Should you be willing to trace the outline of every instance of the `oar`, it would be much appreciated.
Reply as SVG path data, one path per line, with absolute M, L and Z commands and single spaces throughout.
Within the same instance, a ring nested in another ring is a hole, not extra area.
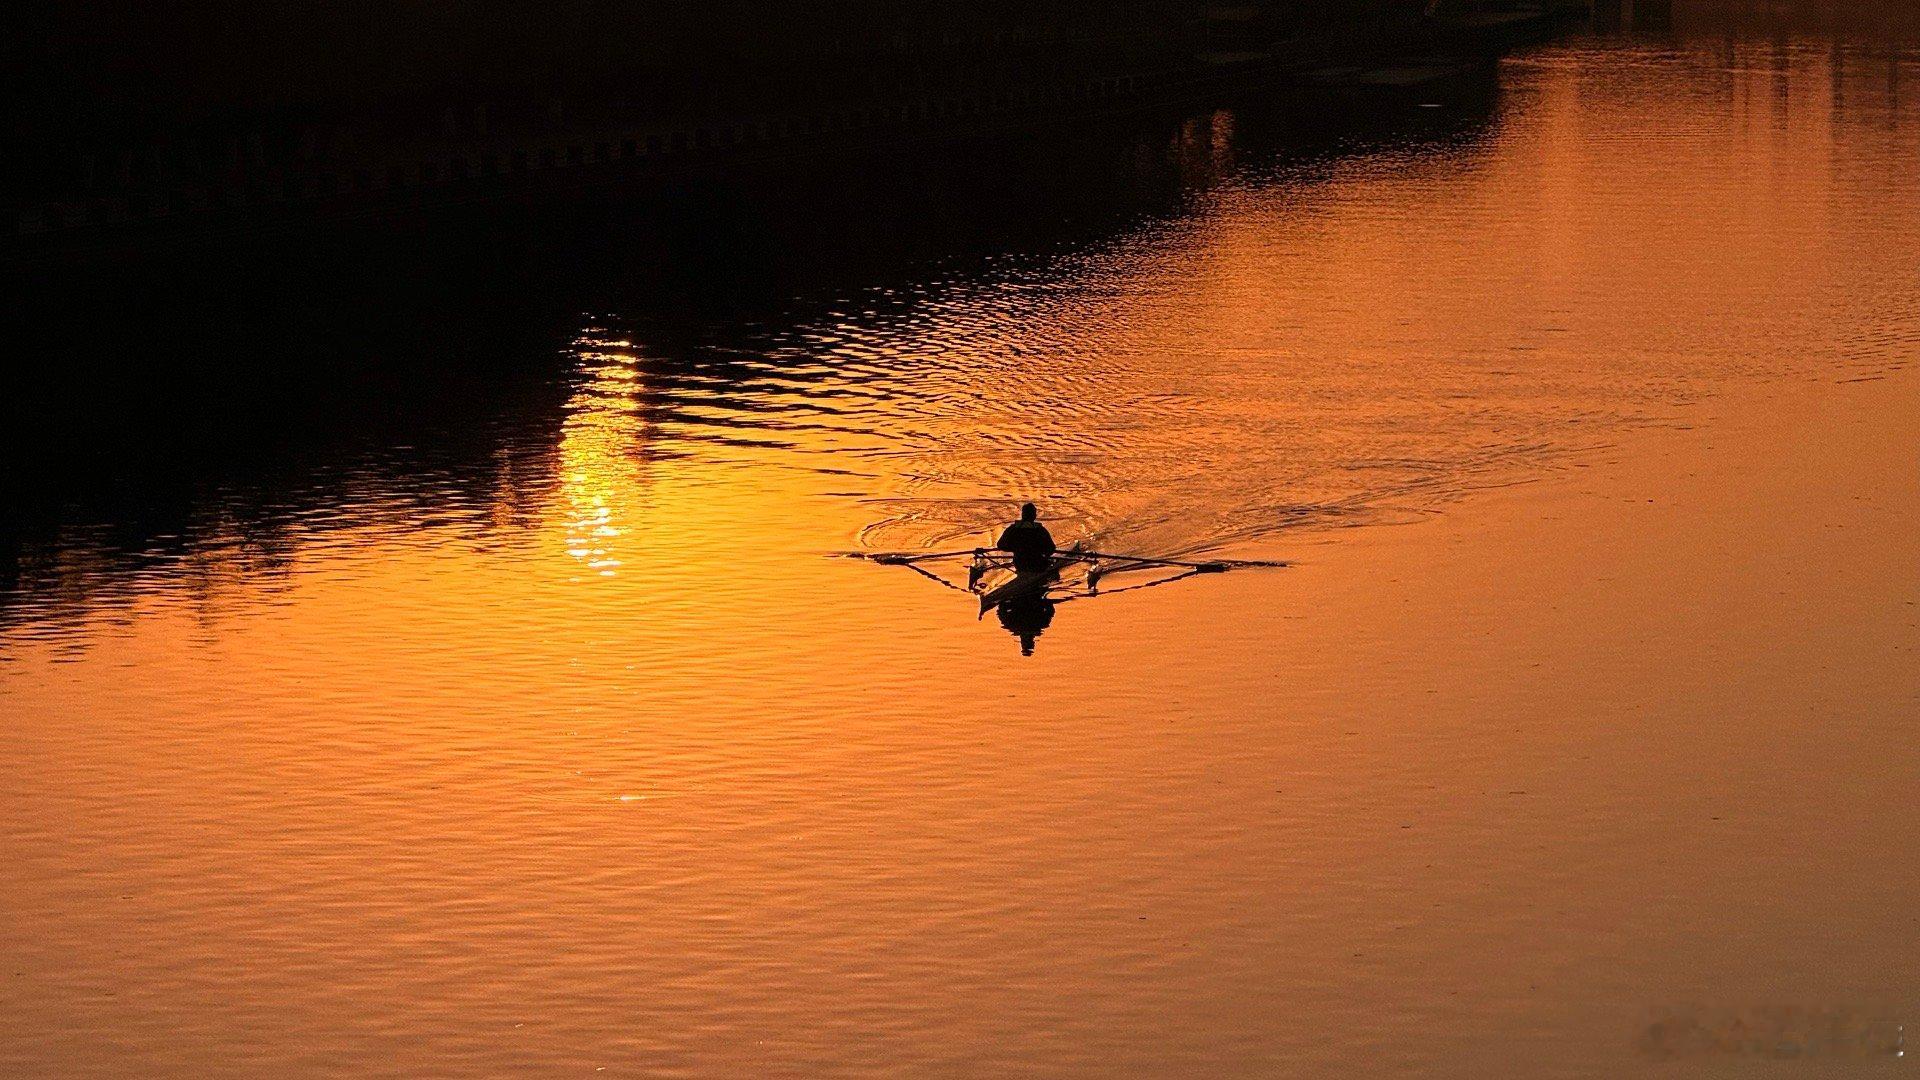
M 1126 562 L 1138 564 L 1177 567 L 1183 568 L 1199 573 L 1212 573 L 1225 572 L 1233 565 L 1227 561 L 1194 562 L 1170 559 L 1132 556 L 1088 551 L 1073 553 L 1075 557 L 1092 561 L 1104 560 Z
M 946 558 L 952 558 L 977 554 L 981 549 L 976 548 L 957 551 L 915 554 L 893 553 L 882 553 L 860 556 L 884 565 L 910 565 L 918 562 Z

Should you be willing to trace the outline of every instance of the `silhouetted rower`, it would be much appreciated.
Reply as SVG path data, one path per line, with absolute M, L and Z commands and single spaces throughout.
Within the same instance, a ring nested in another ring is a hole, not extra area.
M 1022 506 L 1020 520 L 1007 527 L 1001 535 L 996 545 L 999 550 L 1010 553 L 1016 570 L 1023 573 L 1041 572 L 1051 568 L 1051 556 L 1056 552 L 1056 546 L 1048 530 L 1037 521 L 1037 508 L 1030 502 Z

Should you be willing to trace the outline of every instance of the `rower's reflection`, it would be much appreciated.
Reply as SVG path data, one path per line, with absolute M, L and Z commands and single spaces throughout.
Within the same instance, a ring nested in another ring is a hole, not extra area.
M 1032 656 L 1037 638 L 1050 626 L 1057 603 L 1043 594 L 1010 599 L 996 605 L 995 611 L 1000 624 L 1010 633 L 1020 639 L 1022 656 Z

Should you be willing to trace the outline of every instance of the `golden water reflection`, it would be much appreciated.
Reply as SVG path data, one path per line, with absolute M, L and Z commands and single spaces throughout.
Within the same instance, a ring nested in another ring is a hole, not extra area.
M 639 396 L 644 392 L 644 377 L 631 342 L 615 338 L 602 339 L 586 335 L 577 345 L 581 384 L 567 404 L 558 445 L 559 494 L 564 504 L 565 550 L 586 575 L 615 578 L 625 561 L 622 540 L 644 521 L 652 460 L 648 450 L 648 427 Z

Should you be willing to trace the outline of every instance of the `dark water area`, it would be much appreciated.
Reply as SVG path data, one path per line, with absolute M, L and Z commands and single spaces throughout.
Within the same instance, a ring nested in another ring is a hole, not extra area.
M 649 379 L 669 389 L 641 400 L 653 424 L 672 414 L 674 377 L 696 371 L 752 396 L 754 373 L 712 359 L 817 319 L 853 289 L 881 290 L 925 280 L 989 280 L 1013 266 L 1035 266 L 1167 217 L 1242 169 L 1272 169 L 1371 153 L 1460 154 L 1485 133 L 1499 101 L 1496 71 L 1489 65 L 1463 71 L 1416 96 L 1342 93 L 1149 112 L 908 154 L 888 153 L 716 174 L 680 184 L 594 190 L 557 205 L 487 206 L 426 221 L 350 229 L 339 244 L 256 246 L 45 272 L 20 283 L 15 355 L 0 401 L 7 511 L 0 515 L 0 578 L 16 596 L 45 551 L 83 534 L 104 572 L 178 558 L 210 522 L 239 530 L 244 545 L 272 552 L 280 525 L 353 500 L 343 486 L 370 483 L 399 489 L 431 476 L 431 498 L 483 503 L 508 482 L 520 456 L 554 440 L 580 377 L 569 347 L 582 319 L 613 311 L 647 356 Z

